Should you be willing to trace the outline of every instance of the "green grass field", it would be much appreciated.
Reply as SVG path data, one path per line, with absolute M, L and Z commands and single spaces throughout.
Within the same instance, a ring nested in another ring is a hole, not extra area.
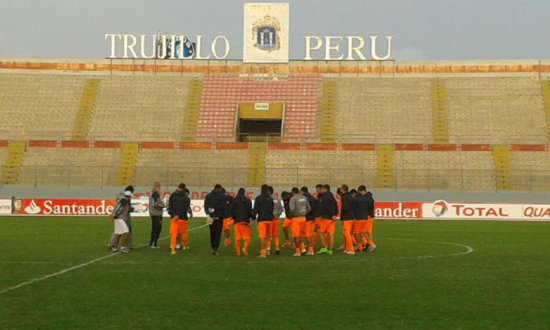
M 291 249 L 284 249 L 281 256 L 272 256 L 265 260 L 255 257 L 236 257 L 233 246 L 223 249 L 218 257 L 210 255 L 208 229 L 203 227 L 190 231 L 191 250 L 170 256 L 167 239 L 161 242 L 161 249 L 152 250 L 147 247 L 150 225 L 149 219 L 134 219 L 134 244 L 140 246 L 128 254 L 118 254 L 72 270 L 6 291 L 20 284 L 110 255 L 105 246 L 113 227 L 106 218 L 48 217 L 4 217 L 0 222 L 0 328 L 196 328 L 313 329 L 336 328 L 482 328 L 541 329 L 550 327 L 550 223 L 493 222 L 377 221 L 375 229 L 376 252 L 352 256 L 342 255 L 293 258 Z M 190 228 L 202 225 L 204 220 L 191 220 Z M 259 242 L 255 237 L 250 251 L 257 252 Z M 165 218 L 163 236 L 167 236 L 168 222 Z M 341 234 L 337 233 L 337 244 L 341 243 Z M 475 250 L 468 254 L 468 246 Z

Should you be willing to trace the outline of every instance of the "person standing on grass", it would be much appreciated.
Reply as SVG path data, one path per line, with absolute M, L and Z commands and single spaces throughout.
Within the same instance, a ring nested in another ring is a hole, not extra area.
M 338 210 L 337 203 L 330 190 L 330 186 L 328 184 L 324 184 L 322 191 L 323 193 L 320 199 L 320 216 L 321 218 L 319 228 L 319 232 L 323 235 L 328 234 L 329 238 L 328 242 L 325 241 L 325 247 L 320 250 L 319 253 L 325 253 L 329 255 L 333 255 L 334 241 L 334 237 L 335 221 L 337 218 Z
M 152 226 L 149 247 L 155 249 L 159 248 L 158 244 L 158 240 L 162 229 L 163 210 L 165 206 L 164 202 L 161 198 L 159 192 L 161 187 L 160 182 L 154 182 L 152 193 L 149 197 L 149 212 L 151 219 Z
M 234 200 L 234 198 L 227 192 L 222 187 L 222 192 L 226 197 L 224 209 L 222 230 L 224 234 L 225 241 L 224 244 L 226 247 L 230 246 L 231 242 L 230 236 L 231 232 L 231 228 L 234 223 L 234 220 L 231 215 L 231 205 Z
M 300 190 L 307 199 L 311 209 L 306 216 L 305 233 L 305 238 L 307 242 L 308 250 L 307 255 L 314 255 L 313 235 L 315 230 L 315 214 L 317 206 L 317 201 L 308 191 L 308 187 L 303 186 Z
M 236 253 L 239 257 L 241 253 L 245 256 L 249 255 L 248 250 L 251 238 L 250 218 L 252 217 L 252 203 L 250 199 L 246 197 L 244 188 L 240 188 L 237 195 L 232 202 L 230 209 L 231 209 L 231 216 L 235 222 L 235 245 Z M 241 239 L 244 241 L 244 246 L 241 251 Z
M 343 184 L 341 187 L 341 208 L 340 219 L 342 223 L 343 227 L 344 245 L 344 249 L 345 253 L 351 255 L 355 254 L 353 244 L 352 234 L 353 226 L 355 222 L 355 216 L 353 211 L 354 207 L 354 199 L 351 193 L 348 191 L 349 189 L 348 185 Z
M 271 226 L 273 219 L 273 200 L 269 193 L 268 189 L 268 185 L 261 185 L 261 194 L 256 197 L 252 214 L 253 219 L 257 220 L 258 224 L 258 234 L 260 239 L 261 249 L 261 253 L 259 257 L 263 258 L 267 258 L 266 242 L 269 237 L 269 234 L 271 230 Z
M 292 219 L 292 231 L 294 239 L 296 253 L 292 256 L 299 257 L 303 254 L 306 254 L 305 245 L 300 239 L 304 239 L 305 242 L 305 235 L 306 215 L 310 212 L 311 208 L 308 201 L 306 196 L 304 196 L 302 191 L 298 190 L 298 187 L 293 187 L 291 193 L 292 191 L 293 196 L 290 200 L 289 205 L 291 213 Z
M 367 236 L 368 222 L 371 205 L 371 199 L 367 194 L 366 186 L 362 185 L 358 187 L 358 192 L 356 196 L 354 205 L 355 207 L 354 212 L 356 219 L 356 231 L 357 251 L 366 251 L 368 248 L 368 241 L 369 241 Z
M 188 211 L 190 207 L 190 200 L 185 191 L 186 187 L 184 183 L 180 183 L 174 193 L 170 195 L 168 208 L 168 212 L 171 217 L 170 229 L 171 239 L 171 254 L 176 255 L 176 243 L 178 235 L 181 234 L 183 243 L 183 250 L 189 249 L 188 242 Z
M 126 199 L 124 195 L 126 191 L 129 191 L 131 195 L 132 194 L 134 193 L 134 187 L 131 185 L 129 185 L 121 192 L 116 196 L 115 201 L 115 205 L 117 205 L 121 199 Z M 131 219 L 129 216 L 126 224 L 129 230 L 126 246 L 126 247 L 131 249 L 133 247 L 132 240 L 132 234 Z M 111 236 L 110 240 L 107 246 L 111 250 L 113 246 L 114 248 L 115 240 L 117 235 L 113 232 Z M 131 212 L 135 211 L 130 202 L 130 212 Z
M 365 228 L 367 243 L 367 251 L 370 252 L 374 251 L 376 249 L 376 245 L 373 240 L 373 225 L 375 214 L 375 201 L 370 191 L 367 191 L 365 195 L 367 197 L 368 205 L 368 217 L 366 225 L 366 230 Z
M 269 236 L 273 239 L 275 246 L 275 251 L 276 255 L 280 255 L 280 246 L 279 235 L 280 219 L 283 209 L 280 199 L 274 196 L 274 192 L 273 187 L 269 186 L 268 189 L 270 195 L 273 199 L 274 205 L 273 212 L 274 218 L 272 222 L 271 235 Z M 271 247 L 271 240 L 269 240 L 266 247 L 269 251 Z
M 284 191 L 281 194 L 281 198 L 283 203 L 283 207 L 285 212 L 285 219 L 283 225 L 283 232 L 285 239 L 285 243 L 281 246 L 286 247 L 290 247 L 291 245 L 289 234 L 289 229 L 291 226 L 292 219 L 291 218 L 289 204 L 291 196 L 290 192 Z
M 132 194 L 130 191 L 125 191 L 123 194 L 123 198 L 119 199 L 113 211 L 113 216 L 114 231 L 115 237 L 111 249 L 114 252 L 118 252 L 118 251 L 126 253 L 130 251 L 127 247 L 127 242 L 129 235 L 129 229 L 127 225 L 131 210 L 130 204 L 132 196 Z M 119 242 L 122 237 L 121 245 L 123 246 L 120 249 L 118 248 Z
M 219 184 L 216 184 L 213 189 L 210 193 L 206 195 L 204 203 L 204 209 L 207 216 L 211 219 L 209 224 L 210 234 L 210 241 L 213 255 L 217 255 L 220 253 L 218 251 L 221 237 L 223 221 L 223 213 L 224 215 L 226 196 L 221 192 L 223 187 Z

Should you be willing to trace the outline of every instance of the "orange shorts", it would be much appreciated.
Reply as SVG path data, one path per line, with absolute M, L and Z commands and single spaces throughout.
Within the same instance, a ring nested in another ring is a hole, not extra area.
M 335 229 L 335 221 L 331 219 L 323 219 L 325 218 L 321 219 L 319 226 L 319 231 L 323 233 L 334 233 Z
M 369 217 L 366 223 L 365 230 L 368 233 L 372 234 L 373 230 L 373 226 L 374 218 L 370 217 Z
M 316 226 L 314 221 L 306 221 L 305 228 L 305 237 L 312 237 L 315 230 L 315 226 Z
M 283 228 L 289 228 L 291 226 L 292 220 L 291 218 L 285 218 L 283 225 Z
M 170 234 L 175 235 L 187 232 L 188 228 L 188 221 L 186 220 L 176 220 L 172 219 L 170 223 Z
M 243 239 L 247 240 L 251 238 L 251 229 L 249 223 L 245 222 L 239 222 L 235 224 L 235 236 L 236 240 Z
M 314 223 L 317 228 L 319 227 L 321 220 L 321 218 L 317 217 L 316 219 L 315 217 Z
M 296 217 L 292 219 L 291 227 L 292 231 L 292 236 L 296 238 L 297 237 L 301 237 L 306 234 L 305 233 L 305 226 L 306 218 L 304 217 Z
M 258 223 L 258 232 L 259 238 L 263 238 L 264 239 L 268 237 L 271 231 L 272 221 L 262 221 Z
M 223 220 L 223 226 L 222 231 L 227 231 L 231 230 L 231 226 L 233 225 L 234 221 L 234 219 L 232 218 L 226 218 L 224 219 Z
M 280 221 L 279 219 L 275 219 L 272 221 L 271 232 L 271 237 L 279 237 L 279 233 Z
M 358 219 L 360 220 L 356 220 L 352 230 L 354 234 L 364 233 L 366 232 L 368 220 Z

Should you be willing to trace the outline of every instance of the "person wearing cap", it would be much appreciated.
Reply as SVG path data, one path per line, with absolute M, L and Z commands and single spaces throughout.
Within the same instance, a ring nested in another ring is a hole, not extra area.
M 178 235 L 181 234 L 183 243 L 183 248 L 184 250 L 188 249 L 188 211 L 190 207 L 190 200 L 185 191 L 187 186 L 183 183 L 180 183 L 174 193 L 170 195 L 168 206 L 168 212 L 171 217 L 170 229 L 171 239 L 171 254 L 176 255 L 176 243 Z
M 133 194 L 129 191 L 125 191 L 122 196 L 119 200 L 113 211 L 112 217 L 114 226 L 114 231 L 115 237 L 111 249 L 114 252 L 129 252 L 129 249 L 127 247 L 127 242 L 129 235 L 129 229 L 127 225 L 127 222 L 130 216 L 130 202 Z M 122 246 L 119 250 L 118 245 L 121 237 L 122 241 L 121 244 Z
M 154 182 L 152 193 L 149 197 L 149 212 L 151 219 L 152 226 L 149 246 L 154 249 L 159 248 L 158 244 L 158 240 L 162 229 L 162 224 L 163 210 L 165 206 L 164 201 L 160 197 L 159 191 L 161 186 L 160 187 L 160 182 Z
M 125 192 L 130 192 L 130 194 L 134 194 L 134 187 L 131 185 L 129 185 L 121 192 L 116 196 L 115 201 L 115 208 L 121 200 L 126 199 L 125 195 Z M 132 232 L 131 219 L 129 215 L 127 222 L 126 220 L 125 220 L 127 227 L 128 225 L 129 232 L 127 240 L 126 247 L 130 248 L 130 250 L 133 246 L 132 237 Z M 110 250 L 114 246 L 115 240 L 117 235 L 113 232 L 111 236 L 110 240 L 107 246 Z M 131 205 L 131 202 L 130 204 L 130 213 L 134 211 L 134 209 Z

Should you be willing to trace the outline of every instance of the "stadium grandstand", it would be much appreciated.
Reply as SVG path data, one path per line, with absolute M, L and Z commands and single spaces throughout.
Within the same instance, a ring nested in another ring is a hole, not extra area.
M 349 61 L 292 61 L 287 64 L 244 64 L 240 61 L 192 61 L 18 59 L 0 58 L 0 163 L 2 167 L 1 185 L 8 186 L 112 187 L 132 184 L 147 186 L 156 180 L 176 184 L 183 177 L 191 187 L 210 187 L 218 181 L 229 187 L 256 187 L 265 182 L 281 188 L 299 184 L 314 186 L 320 177 L 335 186 L 344 182 L 354 186 L 364 183 L 373 188 L 396 189 L 438 189 L 458 191 L 492 190 L 541 191 L 550 189 L 550 62 L 536 61 L 442 62 Z

